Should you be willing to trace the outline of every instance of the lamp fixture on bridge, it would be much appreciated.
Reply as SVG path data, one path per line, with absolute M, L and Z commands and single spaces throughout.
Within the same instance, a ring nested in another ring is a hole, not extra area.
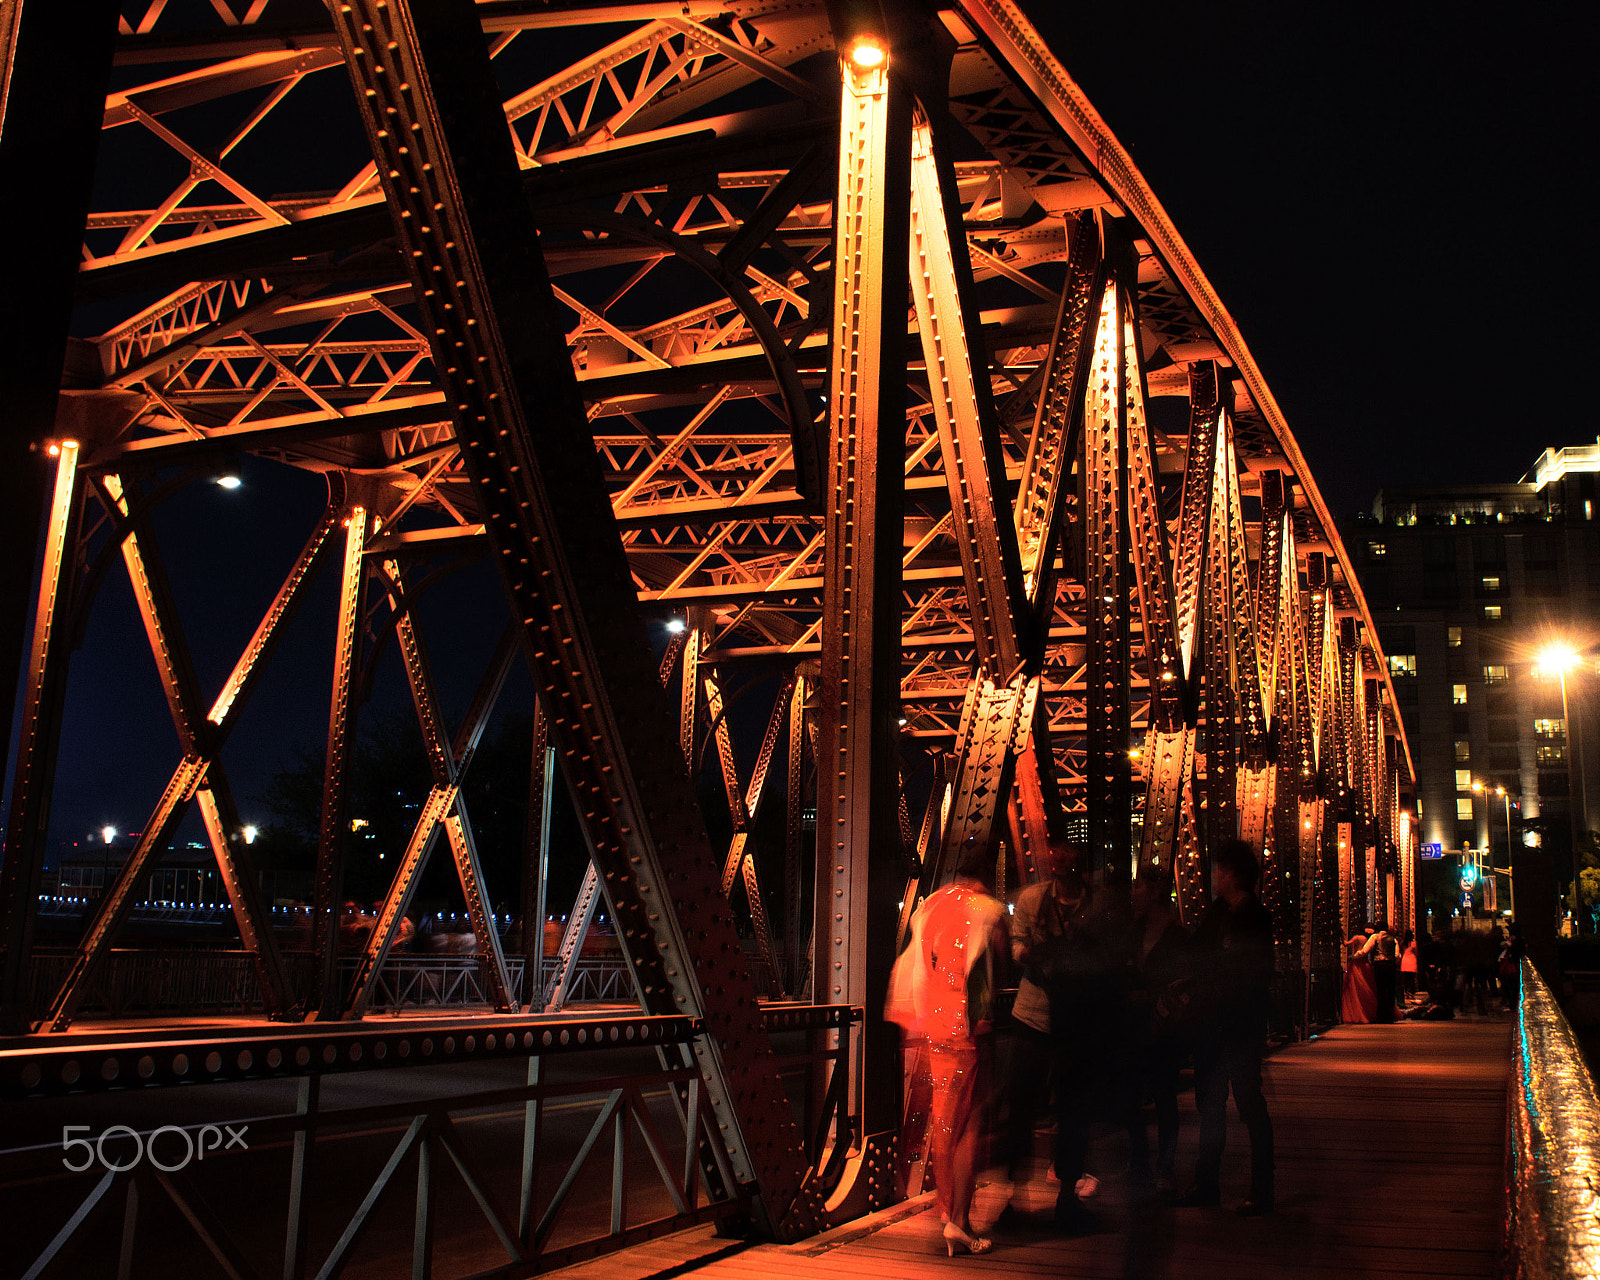
M 667 620 L 665 625 L 667 632 L 674 635 L 681 634 L 687 628 L 685 623 L 681 618 L 674 617 Z
M 888 50 L 882 38 L 875 35 L 864 35 L 856 38 L 849 48 L 849 58 L 854 65 L 864 70 L 869 70 L 884 66 L 888 57 Z

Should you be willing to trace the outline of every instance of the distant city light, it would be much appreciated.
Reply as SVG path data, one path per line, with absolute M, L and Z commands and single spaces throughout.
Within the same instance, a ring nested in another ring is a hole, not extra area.
M 103 841 L 106 845 L 110 845 L 114 840 L 119 832 L 112 826 L 108 825 L 103 827 L 100 833 Z

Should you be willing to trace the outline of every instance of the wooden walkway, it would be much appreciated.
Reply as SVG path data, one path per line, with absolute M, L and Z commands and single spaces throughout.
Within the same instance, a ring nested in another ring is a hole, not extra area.
M 987 1256 L 946 1259 L 931 1198 L 912 1202 L 794 1246 L 752 1245 L 713 1239 L 708 1229 L 684 1233 L 562 1272 L 573 1280 L 665 1280 L 690 1274 L 714 1280 L 765 1280 L 770 1277 L 917 1280 L 975 1275 L 1195 1280 L 1213 1276 L 1236 1280 L 1341 1280 L 1345 1277 L 1489 1277 L 1495 1274 L 1502 1187 L 1511 1020 L 1500 1019 L 1337 1028 L 1317 1041 L 1280 1050 L 1267 1064 L 1266 1090 L 1276 1129 L 1279 1212 L 1267 1219 L 1241 1220 L 1231 1211 L 1248 1184 L 1247 1139 L 1231 1108 L 1222 1209 L 1133 1210 L 1122 1190 L 1126 1139 L 1109 1134 L 1096 1140 L 1090 1166 L 1107 1177 L 1093 1206 L 1103 1219 L 1101 1235 L 1065 1241 L 1041 1229 L 1001 1235 Z M 1184 1099 L 1180 1176 L 1192 1168 L 1197 1119 Z M 980 1188 L 974 1221 L 985 1221 L 999 1211 L 997 1189 Z M 1029 1188 L 1041 1210 L 1053 1202 L 1054 1186 Z

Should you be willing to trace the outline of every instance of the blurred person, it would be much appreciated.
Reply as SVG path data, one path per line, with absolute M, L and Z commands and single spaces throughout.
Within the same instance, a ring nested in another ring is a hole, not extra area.
M 1011 917 L 1010 954 L 1021 975 L 1004 1046 L 1006 1052 L 1004 1159 L 1013 1194 L 996 1225 L 1013 1226 L 1022 1209 L 1014 1202 L 1019 1184 L 1025 1181 L 1033 1160 L 1035 1133 L 1039 1120 L 1046 1112 L 1050 1089 L 1052 1053 L 1050 999 L 1036 961 L 1066 929 L 1067 922 L 1081 910 L 1088 888 L 1078 868 L 1081 854 L 1077 846 L 1063 840 L 1051 840 L 1042 863 L 1045 878 L 1020 891 Z
M 1399 978 L 1402 997 L 1414 997 L 1419 991 L 1419 950 L 1414 933 L 1408 929 L 1402 936 L 1401 942 L 1402 946 L 1399 964 Z
M 1206 1009 L 1198 1024 L 1195 1050 L 1196 1102 L 1200 1117 L 1200 1139 L 1193 1186 L 1177 1203 L 1188 1207 L 1220 1204 L 1220 1171 L 1226 1136 L 1228 1095 L 1231 1089 L 1237 1110 L 1249 1133 L 1251 1152 L 1251 1189 L 1237 1213 L 1245 1217 L 1268 1215 L 1275 1209 L 1273 1131 L 1260 1081 L 1274 971 L 1271 915 L 1254 894 L 1261 867 L 1251 847 L 1241 841 L 1225 841 L 1211 854 L 1216 897 L 1200 920 L 1192 942 L 1196 972 L 1206 988 Z
M 1372 954 L 1377 944 L 1375 930 L 1368 929 L 1363 933 L 1353 935 L 1346 943 L 1346 965 L 1341 992 L 1340 1021 L 1348 1024 L 1369 1023 L 1375 1021 L 1377 1009 L 1377 991 L 1372 966 Z
M 1372 970 L 1375 1000 L 1373 1021 L 1377 1023 L 1394 1023 L 1395 1011 L 1398 988 L 1397 957 L 1394 937 L 1384 927 L 1375 932 L 1372 954 Z
M 1512 925 L 1500 954 L 1498 971 L 1500 979 L 1502 999 L 1507 1012 L 1515 1012 L 1520 1001 L 1521 961 L 1526 954 L 1526 944 L 1517 925 Z
M 908 944 L 894 968 L 886 1017 L 926 1042 L 931 1078 L 931 1159 L 944 1224 L 943 1234 L 950 1257 L 960 1248 L 975 1255 L 990 1250 L 992 1241 L 974 1233 L 970 1218 L 982 1132 L 982 1104 L 988 1094 L 988 1062 L 995 963 L 1006 947 L 1005 908 L 988 891 L 994 859 L 975 845 L 964 852 L 951 883 L 927 897 L 912 918 Z
M 1048 995 L 1051 1050 L 1051 1086 L 1055 1096 L 1057 1124 L 1053 1166 L 1060 1185 L 1053 1217 L 1056 1228 L 1067 1235 L 1085 1235 L 1098 1231 L 1099 1219 L 1081 1203 L 1094 1184 L 1084 1180 L 1089 1128 L 1106 1097 L 1107 1050 L 1117 1034 L 1121 1008 L 1119 950 L 1106 932 L 1106 915 L 1096 911 L 1094 897 L 1082 876 L 1067 877 L 1070 887 L 1083 886 L 1077 909 L 1065 914 L 1060 933 L 1035 945 L 1030 955 L 1036 978 Z
M 1157 1148 L 1154 1189 L 1161 1194 L 1176 1190 L 1176 1148 L 1179 1122 L 1178 1103 L 1179 1077 L 1187 1051 L 1194 997 L 1189 936 L 1178 920 L 1173 904 L 1171 879 L 1154 874 L 1145 874 L 1133 886 L 1133 905 L 1137 940 L 1136 1001 L 1142 1013 L 1140 1032 L 1140 1074 L 1153 1099 L 1157 1123 Z

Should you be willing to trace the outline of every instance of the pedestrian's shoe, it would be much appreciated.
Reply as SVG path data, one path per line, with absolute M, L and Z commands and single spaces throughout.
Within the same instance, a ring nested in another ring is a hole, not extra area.
M 1197 1183 L 1173 1202 L 1178 1207 L 1212 1207 L 1220 1204 L 1220 1189 L 1215 1185 Z
M 1078 1179 L 1074 1189 L 1078 1199 L 1086 1199 L 1095 1197 L 1098 1193 L 1100 1186 L 1100 1180 L 1093 1174 L 1085 1173 Z
M 958 1249 L 974 1255 L 988 1252 L 992 1247 L 992 1239 L 979 1236 L 972 1232 L 965 1231 L 953 1222 L 945 1223 L 942 1234 L 947 1247 L 947 1256 L 954 1257 Z
M 1065 1197 L 1058 1201 L 1053 1216 L 1054 1224 L 1058 1231 L 1069 1236 L 1085 1236 L 1095 1234 L 1099 1229 L 1099 1218 L 1075 1198 Z
M 1244 1218 L 1264 1216 L 1272 1214 L 1275 1210 L 1275 1198 L 1272 1191 L 1264 1192 L 1253 1192 L 1237 1209 L 1237 1215 Z

